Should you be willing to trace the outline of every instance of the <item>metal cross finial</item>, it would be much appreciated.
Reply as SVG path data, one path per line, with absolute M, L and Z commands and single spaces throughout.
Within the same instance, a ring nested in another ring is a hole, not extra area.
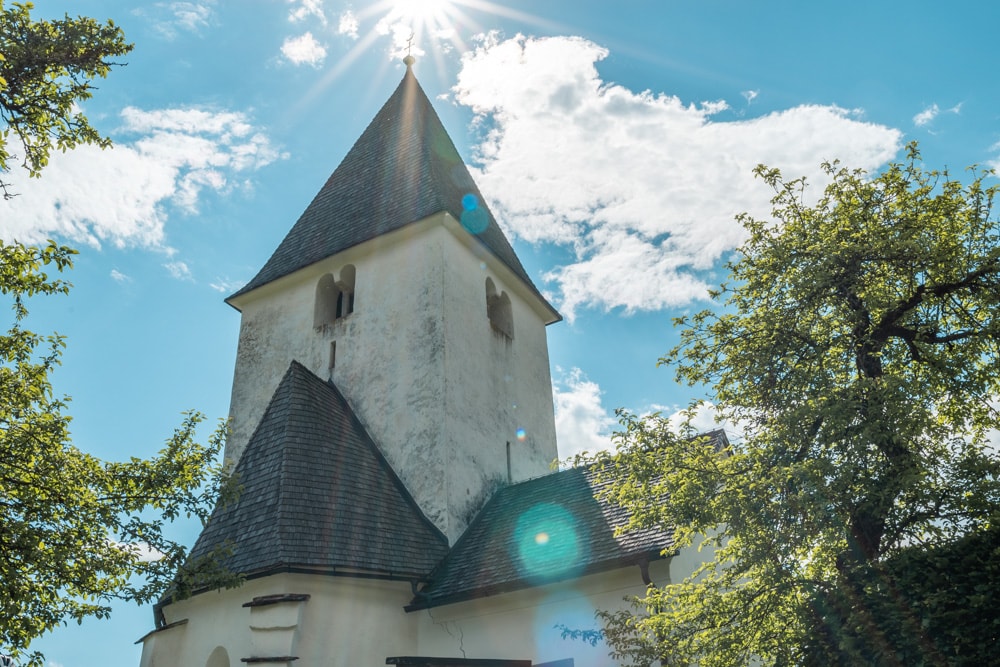
M 410 56 L 411 54 L 413 43 L 415 36 L 414 32 L 411 29 L 411 33 L 407 41 L 407 56 Z

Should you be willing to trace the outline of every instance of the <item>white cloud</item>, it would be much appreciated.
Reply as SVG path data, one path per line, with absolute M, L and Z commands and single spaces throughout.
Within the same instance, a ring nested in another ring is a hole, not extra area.
M 560 459 L 565 460 L 584 452 L 592 453 L 614 449 L 611 434 L 617 430 L 618 422 L 614 414 L 602 404 L 603 392 L 598 384 L 588 379 L 580 369 L 574 368 L 568 372 L 558 371 L 553 383 L 553 392 L 555 411 L 555 425 Z M 743 440 L 744 430 L 740 424 L 727 419 L 719 419 L 716 405 L 706 401 L 686 409 L 655 404 L 629 411 L 638 415 L 658 414 L 665 418 L 675 433 L 692 435 L 704 433 L 723 428 L 731 442 Z
M 992 169 L 1000 176 L 1000 141 L 990 147 L 989 151 L 990 151 L 996 154 L 993 160 L 989 160 L 986 164 L 987 168 Z
M 738 441 L 744 438 L 744 428 L 740 423 L 720 418 L 717 407 L 712 402 L 702 401 L 690 408 L 679 410 L 675 408 L 668 410 L 658 406 L 653 409 L 667 415 L 672 428 L 679 433 L 701 434 L 718 429 L 723 429 L 730 441 Z
M 354 39 L 359 38 L 359 21 L 356 15 L 352 11 L 348 10 L 340 15 L 338 26 L 337 34 L 349 36 Z
M 263 132 L 253 126 L 244 113 L 198 109 L 164 109 L 148 111 L 130 107 L 121 112 L 122 125 L 115 133 L 116 146 L 106 151 L 87 145 L 65 153 L 54 151 L 41 179 L 19 178 L 23 172 L 11 172 L 12 190 L 21 195 L 4 204 L 5 213 L 0 220 L 0 236 L 33 243 L 54 236 L 94 246 L 109 242 L 118 247 L 133 246 L 165 248 L 165 226 L 173 209 L 189 213 L 197 212 L 199 202 L 206 192 L 225 194 L 235 189 L 245 174 L 283 157 Z
M 112 269 L 110 273 L 110 277 L 117 282 L 122 283 L 131 282 L 132 278 L 116 269 Z
M 601 400 L 602 393 L 598 384 L 587 379 L 580 369 L 574 368 L 568 373 L 556 378 L 553 387 L 556 432 L 560 459 L 566 459 L 586 451 L 591 453 L 611 448 L 610 434 L 617 421 L 603 406 Z
M 323 0 L 288 0 L 288 3 L 294 5 L 289 13 L 289 20 L 292 22 L 300 22 L 311 16 L 316 17 L 325 27 L 327 20 L 323 8 Z
M 230 294 L 236 291 L 243 286 L 247 282 L 244 280 L 234 280 L 227 278 L 218 277 L 208 285 L 217 292 Z
M 164 37 L 171 40 L 176 38 L 181 31 L 197 33 L 203 28 L 208 27 L 213 11 L 214 0 L 209 0 L 202 2 L 162 2 L 154 3 L 151 7 L 132 10 L 135 15 L 151 15 L 154 29 Z
M 922 127 L 934 120 L 940 112 L 940 110 L 937 104 L 933 104 L 929 107 L 928 107 L 913 117 L 913 121 L 916 126 Z
M 178 25 L 184 29 L 191 31 L 196 31 L 202 27 L 207 27 L 209 19 L 212 13 L 212 9 L 208 5 L 189 2 L 175 2 L 170 4 L 170 8 L 174 15 Z
M 325 47 L 318 42 L 309 31 L 298 37 L 287 38 L 282 45 L 281 51 L 285 58 L 296 65 L 307 64 L 317 68 L 324 60 L 327 54 Z
M 130 543 L 114 542 L 113 544 L 121 549 L 135 554 L 141 562 L 153 562 L 158 561 L 164 558 L 165 554 L 147 543 L 143 542 Z
M 694 301 L 706 292 L 705 272 L 745 238 L 733 216 L 745 210 L 762 217 L 769 214 L 771 192 L 750 173 L 759 162 L 780 168 L 790 176 L 808 175 L 818 196 L 824 183 L 820 162 L 836 158 L 853 167 L 875 169 L 897 154 L 901 138 L 899 130 L 860 121 L 859 113 L 834 106 L 804 105 L 754 118 L 725 121 L 716 118 L 729 107 L 724 101 L 690 103 L 665 93 L 637 92 L 602 80 L 594 65 L 609 54 L 605 48 L 578 37 L 498 39 L 494 33 L 483 37 L 479 48 L 465 55 L 454 91 L 456 101 L 473 109 L 483 135 L 476 151 L 481 167 L 476 177 L 508 231 L 529 242 L 559 244 L 573 249 L 576 261 L 552 270 L 546 277 L 558 288 L 561 311 L 570 321 L 579 307 L 653 310 Z
M 176 261 L 163 264 L 164 268 L 166 268 L 173 278 L 180 280 L 194 280 L 190 269 L 184 261 Z
M 913 121 L 916 126 L 921 127 L 927 126 L 942 113 L 960 115 L 963 104 L 961 102 L 951 107 L 943 110 L 935 103 L 931 105 L 913 117 Z
M 741 95 L 745 98 L 748 105 L 752 103 L 759 95 L 759 90 L 748 90 L 743 92 L 742 90 Z

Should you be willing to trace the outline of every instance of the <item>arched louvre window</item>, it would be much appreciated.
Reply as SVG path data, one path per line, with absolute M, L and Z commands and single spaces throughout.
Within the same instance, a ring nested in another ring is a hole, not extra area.
M 318 328 L 331 323 L 337 318 L 337 304 L 341 299 L 341 291 L 333 275 L 328 273 L 321 277 L 316 288 L 314 315 L 314 326 Z
M 356 270 L 353 265 L 345 265 L 340 273 L 340 278 L 338 285 L 341 291 L 340 296 L 340 304 L 338 308 L 338 317 L 342 317 L 350 314 L 354 312 L 355 297 L 355 288 Z
M 513 322 L 511 301 L 505 290 L 498 294 L 494 283 L 491 278 L 486 278 L 486 296 L 487 314 L 493 330 L 509 339 L 513 339 Z
M 338 280 L 331 272 L 322 276 L 317 284 L 316 290 L 314 312 L 314 327 L 319 328 L 353 313 L 355 306 L 355 290 L 356 270 L 353 265 L 347 265 L 342 268 Z

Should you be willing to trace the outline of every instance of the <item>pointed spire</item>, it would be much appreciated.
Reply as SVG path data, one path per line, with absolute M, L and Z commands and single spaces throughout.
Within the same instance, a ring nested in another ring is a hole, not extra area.
M 485 200 L 412 71 L 413 56 L 406 56 L 406 71 L 398 86 L 258 274 L 231 299 L 349 248 L 441 212 L 446 212 L 462 223 L 487 250 L 510 269 L 550 309 L 554 322 L 561 318 L 533 284 L 486 204 Z

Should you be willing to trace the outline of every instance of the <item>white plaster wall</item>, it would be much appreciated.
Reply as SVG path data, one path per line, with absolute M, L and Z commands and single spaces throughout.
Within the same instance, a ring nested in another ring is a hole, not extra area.
M 605 667 L 616 664 L 609 656 L 606 644 L 592 646 L 582 640 L 562 639 L 560 626 L 582 630 L 597 630 L 601 628 L 595 617 L 595 611 L 624 608 L 626 596 L 642 595 L 645 589 L 638 566 L 632 566 L 562 582 L 411 613 L 420 615 L 418 655 L 450 657 L 523 659 L 538 663 L 573 658 L 575 667 Z M 650 575 L 655 583 L 664 584 L 669 582 L 669 566 L 667 560 L 650 563 Z
M 204 667 L 215 649 L 221 645 L 228 654 L 231 666 L 239 667 L 241 658 L 291 656 L 299 657 L 292 665 L 327 665 L 331 667 L 357 667 L 361 665 L 384 665 L 388 655 L 412 655 L 415 650 L 418 619 L 403 612 L 403 606 L 410 598 L 409 583 L 313 575 L 283 574 L 250 581 L 239 589 L 201 594 L 166 607 L 164 611 L 168 622 L 189 618 L 189 623 L 149 635 L 144 642 L 141 667 Z M 248 608 L 241 606 L 255 597 L 291 593 L 308 593 L 312 597 L 307 602 L 285 602 L 270 606 Z
M 505 267 L 493 264 L 469 250 L 462 233 L 452 233 L 450 224 L 439 229 L 444 253 L 445 402 L 444 440 L 449 451 L 449 503 L 459 512 L 453 534 L 459 535 L 495 484 L 507 482 L 507 443 L 510 443 L 512 482 L 551 473 L 551 464 L 557 457 L 551 385 L 545 323 L 539 313 L 530 306 L 519 280 L 509 274 Z M 512 340 L 494 330 L 488 318 L 486 304 L 486 278 L 493 280 L 498 294 L 505 291 L 511 300 L 514 334 Z M 524 429 L 524 438 L 518 438 L 518 429 Z
M 351 249 L 242 296 L 234 302 L 243 312 L 230 411 L 232 429 L 225 457 L 234 462 L 242 452 L 291 360 L 298 360 L 323 379 L 330 377 L 330 343 L 336 340 L 336 364 L 331 375 L 427 516 L 454 542 L 496 482 L 507 480 L 506 443 L 510 441 L 514 481 L 547 473 L 557 455 L 545 327 L 538 300 L 493 257 L 481 249 L 449 215 L 442 213 Z M 356 268 L 354 313 L 318 330 L 313 325 L 316 283 L 327 272 L 337 275 L 347 263 Z M 488 275 L 511 298 L 514 323 L 513 341 L 494 333 L 487 318 L 485 280 Z M 523 441 L 516 436 L 519 426 L 528 434 Z
M 203 667 L 217 646 L 225 649 L 233 667 L 243 658 L 288 655 L 300 657 L 293 665 L 324 665 L 342 667 L 385 664 L 385 657 L 407 655 L 450 657 L 528 659 L 537 663 L 572 658 L 576 667 L 607 667 L 614 664 L 605 645 L 592 646 L 580 640 L 562 639 L 560 626 L 582 630 L 598 630 L 595 611 L 625 608 L 627 596 L 642 596 L 645 590 L 639 566 L 630 566 L 566 581 L 408 613 L 402 609 L 412 598 L 409 583 L 315 575 L 282 574 L 249 581 L 239 589 L 201 594 L 163 608 L 167 623 L 190 619 L 188 623 L 145 637 L 141 667 Z M 673 558 L 651 562 L 649 572 L 654 584 L 662 585 L 685 578 L 702 559 L 694 548 Z M 248 608 L 241 606 L 258 596 L 305 593 L 311 596 L 306 602 Z

